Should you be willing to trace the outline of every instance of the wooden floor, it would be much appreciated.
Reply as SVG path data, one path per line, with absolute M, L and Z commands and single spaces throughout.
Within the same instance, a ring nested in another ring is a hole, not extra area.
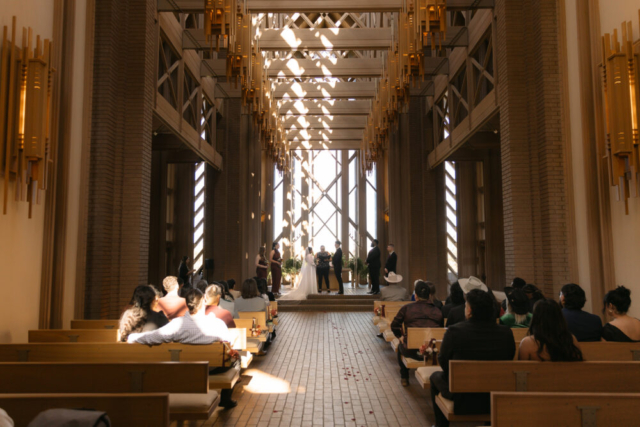
M 431 426 L 434 420 L 429 400 L 429 393 L 418 386 L 412 372 L 411 387 L 401 387 L 396 357 L 388 344 L 376 336 L 377 330 L 371 322 L 371 313 L 301 313 L 281 313 L 277 335 L 266 356 L 256 358 L 242 380 L 243 384 L 236 386 L 234 397 L 240 405 L 229 411 L 218 410 L 207 422 L 190 425 L 210 426 Z

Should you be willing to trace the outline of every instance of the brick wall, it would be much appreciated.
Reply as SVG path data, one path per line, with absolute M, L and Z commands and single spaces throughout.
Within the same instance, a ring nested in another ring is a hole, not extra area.
M 505 242 L 506 278 L 508 283 L 515 275 L 538 285 L 550 296 L 569 278 L 566 194 L 564 175 L 563 146 L 561 79 L 559 65 L 558 36 L 558 6 L 556 0 L 524 1 L 496 0 L 495 12 L 497 23 L 496 47 L 501 125 L 501 140 Z
M 155 88 L 156 53 L 157 47 L 156 0 L 102 0 L 96 3 L 92 133 L 90 167 L 85 312 L 87 318 L 111 318 L 119 316 L 122 307 L 128 303 L 133 289 L 147 281 L 151 166 L 152 111 Z

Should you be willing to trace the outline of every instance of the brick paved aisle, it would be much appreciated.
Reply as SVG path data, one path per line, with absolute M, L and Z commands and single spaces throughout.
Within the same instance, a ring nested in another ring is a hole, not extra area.
M 318 313 L 301 312 L 297 313 L 281 313 L 277 335 L 266 356 L 255 358 L 234 395 L 240 405 L 230 411 L 217 411 L 203 426 L 283 426 L 431 426 L 433 419 L 428 392 L 418 386 L 412 372 L 411 387 L 403 388 L 400 384 L 396 357 L 389 344 L 376 337 L 377 328 L 371 323 L 371 313 Z

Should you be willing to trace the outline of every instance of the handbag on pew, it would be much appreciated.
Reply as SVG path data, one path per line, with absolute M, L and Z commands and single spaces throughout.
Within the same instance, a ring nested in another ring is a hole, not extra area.
M 111 421 L 105 412 L 81 409 L 50 409 L 40 413 L 36 418 L 29 423 L 28 427 L 111 427 Z

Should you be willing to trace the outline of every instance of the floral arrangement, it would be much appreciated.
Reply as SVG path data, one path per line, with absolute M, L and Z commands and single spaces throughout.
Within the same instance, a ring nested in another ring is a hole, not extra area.
M 271 317 L 273 318 L 277 318 L 278 316 L 278 314 L 277 309 L 271 309 Z
M 232 349 L 229 343 L 225 342 L 224 343 L 226 350 L 226 352 L 230 359 L 232 363 L 238 360 L 240 360 L 240 353 L 236 350 Z
M 252 336 L 254 337 L 258 337 L 262 334 L 262 330 L 260 325 L 256 325 L 255 329 L 252 332 Z
M 380 316 L 382 312 L 382 311 L 381 307 L 378 307 L 374 308 L 374 313 L 376 316 Z
M 424 359 L 424 364 L 427 365 L 427 363 L 430 359 L 432 361 L 432 365 L 437 365 L 437 357 L 438 349 L 436 345 L 436 338 L 429 340 L 428 344 L 426 341 L 420 348 L 419 351 L 420 355 L 422 355 Z

